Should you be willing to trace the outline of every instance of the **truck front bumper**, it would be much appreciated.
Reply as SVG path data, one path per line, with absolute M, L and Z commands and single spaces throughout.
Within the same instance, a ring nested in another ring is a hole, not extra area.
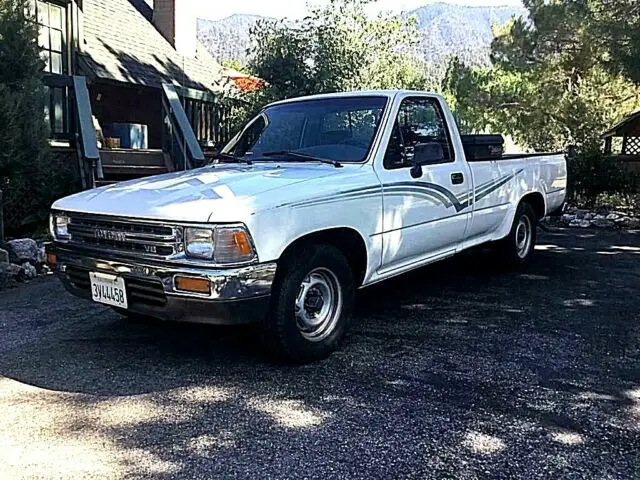
M 227 269 L 194 267 L 112 257 L 106 254 L 95 254 L 68 248 L 58 244 L 49 244 L 46 248 L 47 254 L 54 254 L 57 262 L 53 267 L 67 290 L 77 296 L 91 300 L 89 272 L 100 272 L 114 275 L 124 278 L 128 301 L 128 311 L 165 320 L 226 325 L 259 322 L 266 313 L 276 270 L 276 263 L 266 263 Z M 176 290 L 175 276 L 182 276 L 209 279 L 211 287 L 209 294 L 190 293 Z

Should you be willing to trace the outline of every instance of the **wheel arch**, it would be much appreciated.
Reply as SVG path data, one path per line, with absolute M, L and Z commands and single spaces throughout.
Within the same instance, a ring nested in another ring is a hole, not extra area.
M 325 229 L 318 230 L 301 235 L 289 243 L 283 250 L 279 258 L 278 263 L 285 261 L 288 256 L 294 254 L 296 250 L 304 246 L 312 244 L 328 244 L 333 246 L 342 252 L 352 269 L 357 287 L 361 286 L 364 280 L 367 270 L 369 255 L 366 242 L 360 232 L 353 228 L 349 227 L 333 227 Z
M 533 192 L 530 192 L 523 196 L 519 203 L 519 205 L 524 202 L 529 203 L 533 209 L 536 214 L 537 220 L 540 220 L 546 216 L 546 203 L 545 198 L 543 194 L 537 191 Z

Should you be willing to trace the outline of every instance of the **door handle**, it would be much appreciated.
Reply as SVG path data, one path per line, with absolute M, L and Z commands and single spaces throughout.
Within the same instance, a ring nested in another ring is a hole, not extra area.
M 464 183 L 464 177 L 463 173 L 459 172 L 457 172 L 451 174 L 451 180 L 452 184 L 457 185 Z

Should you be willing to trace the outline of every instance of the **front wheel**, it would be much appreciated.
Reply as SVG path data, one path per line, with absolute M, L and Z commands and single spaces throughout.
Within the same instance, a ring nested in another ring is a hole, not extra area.
M 330 245 L 309 245 L 290 253 L 281 263 L 272 295 L 272 305 L 264 325 L 264 338 L 269 346 L 285 359 L 301 363 L 305 363 L 325 358 L 338 348 L 348 328 L 355 295 L 354 279 L 350 266 L 343 254 L 336 248 Z

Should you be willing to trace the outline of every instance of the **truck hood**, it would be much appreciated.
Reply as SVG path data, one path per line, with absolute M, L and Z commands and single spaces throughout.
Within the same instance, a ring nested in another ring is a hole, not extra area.
M 240 221 L 257 210 L 256 197 L 269 191 L 340 173 L 340 171 L 329 165 L 301 164 L 284 165 L 275 163 L 252 165 L 220 164 L 183 172 L 177 172 L 120 183 L 83 192 L 59 200 L 51 207 L 56 210 L 128 217 L 187 222 L 208 222 L 214 214 L 217 221 Z

